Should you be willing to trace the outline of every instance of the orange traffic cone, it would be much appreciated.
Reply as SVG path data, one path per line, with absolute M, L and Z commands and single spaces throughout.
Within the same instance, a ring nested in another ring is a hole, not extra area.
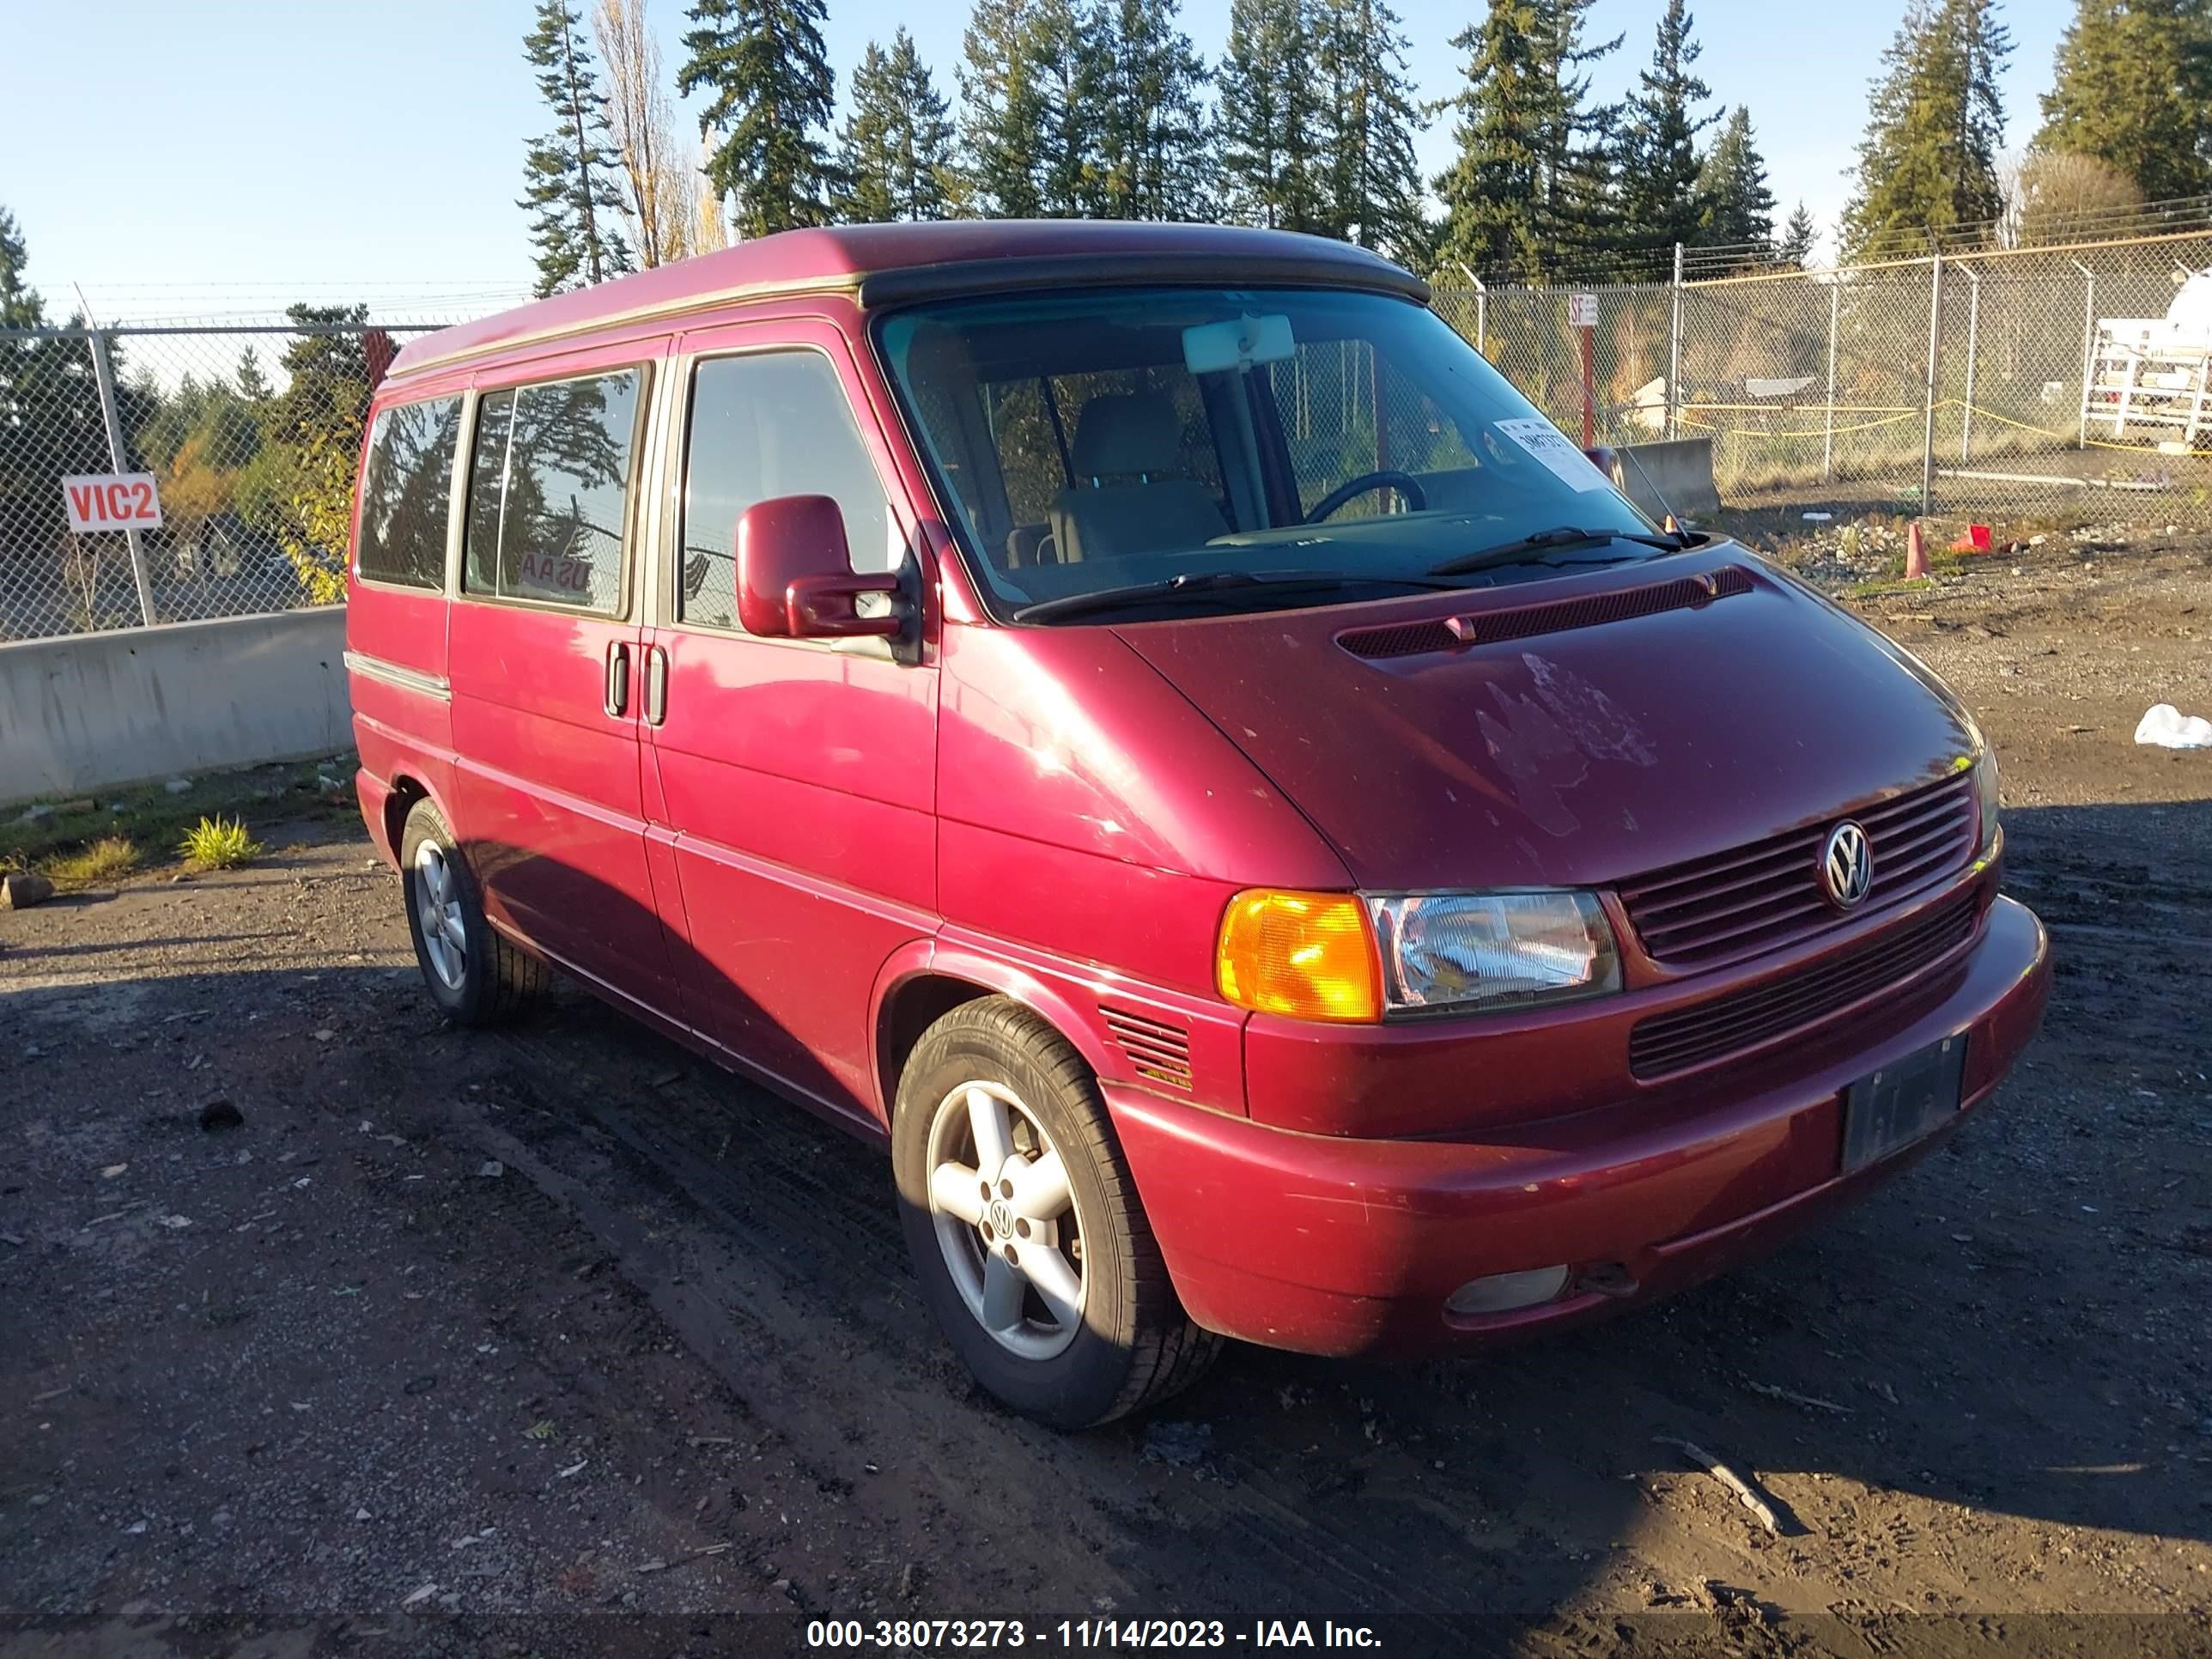
M 1909 526 L 1904 576 L 1908 580 L 1924 579 L 1929 573 L 1924 548 L 1922 526 L 1919 520 L 1914 520 Z

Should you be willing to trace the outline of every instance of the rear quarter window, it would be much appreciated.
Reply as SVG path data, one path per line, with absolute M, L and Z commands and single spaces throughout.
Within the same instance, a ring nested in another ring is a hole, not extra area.
M 472 594 L 556 605 L 610 615 L 621 610 L 630 482 L 643 375 L 637 368 L 487 392 L 481 398 L 471 460 L 465 545 L 464 589 Z
M 356 551 L 356 573 L 366 580 L 430 590 L 442 590 L 454 462 L 461 417 L 461 398 L 457 396 L 385 407 L 373 423 L 363 483 Z

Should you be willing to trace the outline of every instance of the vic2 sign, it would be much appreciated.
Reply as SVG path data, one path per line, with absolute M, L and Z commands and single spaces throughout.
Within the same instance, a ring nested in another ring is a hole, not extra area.
M 162 521 L 155 476 L 148 473 L 70 476 L 63 479 L 70 527 L 79 533 L 159 528 Z

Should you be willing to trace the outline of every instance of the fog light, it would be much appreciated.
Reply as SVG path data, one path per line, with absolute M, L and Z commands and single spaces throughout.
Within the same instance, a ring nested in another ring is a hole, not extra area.
M 1565 1287 L 1570 1276 L 1567 1264 L 1490 1276 L 1467 1282 L 1453 1292 L 1444 1304 L 1447 1313 L 1462 1316 L 1504 1312 L 1538 1304 L 1553 1299 Z

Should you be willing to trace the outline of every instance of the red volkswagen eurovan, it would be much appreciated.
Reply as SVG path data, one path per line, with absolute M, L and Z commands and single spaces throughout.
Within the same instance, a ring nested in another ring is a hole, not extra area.
M 1999 890 L 1998 777 L 1974 721 L 1923 665 L 1741 545 L 1656 528 L 1426 305 L 1423 283 L 1359 249 L 1280 233 L 1105 223 L 961 223 L 793 232 L 531 306 L 410 343 L 374 394 L 351 561 L 348 657 L 367 825 L 398 870 L 428 992 L 462 1024 L 515 1012 L 555 968 L 678 1040 L 887 1147 L 914 1261 L 943 1328 L 984 1385 L 1019 1411 L 1063 1426 L 1103 1421 L 1188 1382 L 1225 1337 L 1328 1355 L 1437 1351 L 1561 1323 L 1671 1290 L 1760 1249 L 1905 1164 L 1988 1098 L 2039 1023 L 2048 985 L 2043 929 Z

